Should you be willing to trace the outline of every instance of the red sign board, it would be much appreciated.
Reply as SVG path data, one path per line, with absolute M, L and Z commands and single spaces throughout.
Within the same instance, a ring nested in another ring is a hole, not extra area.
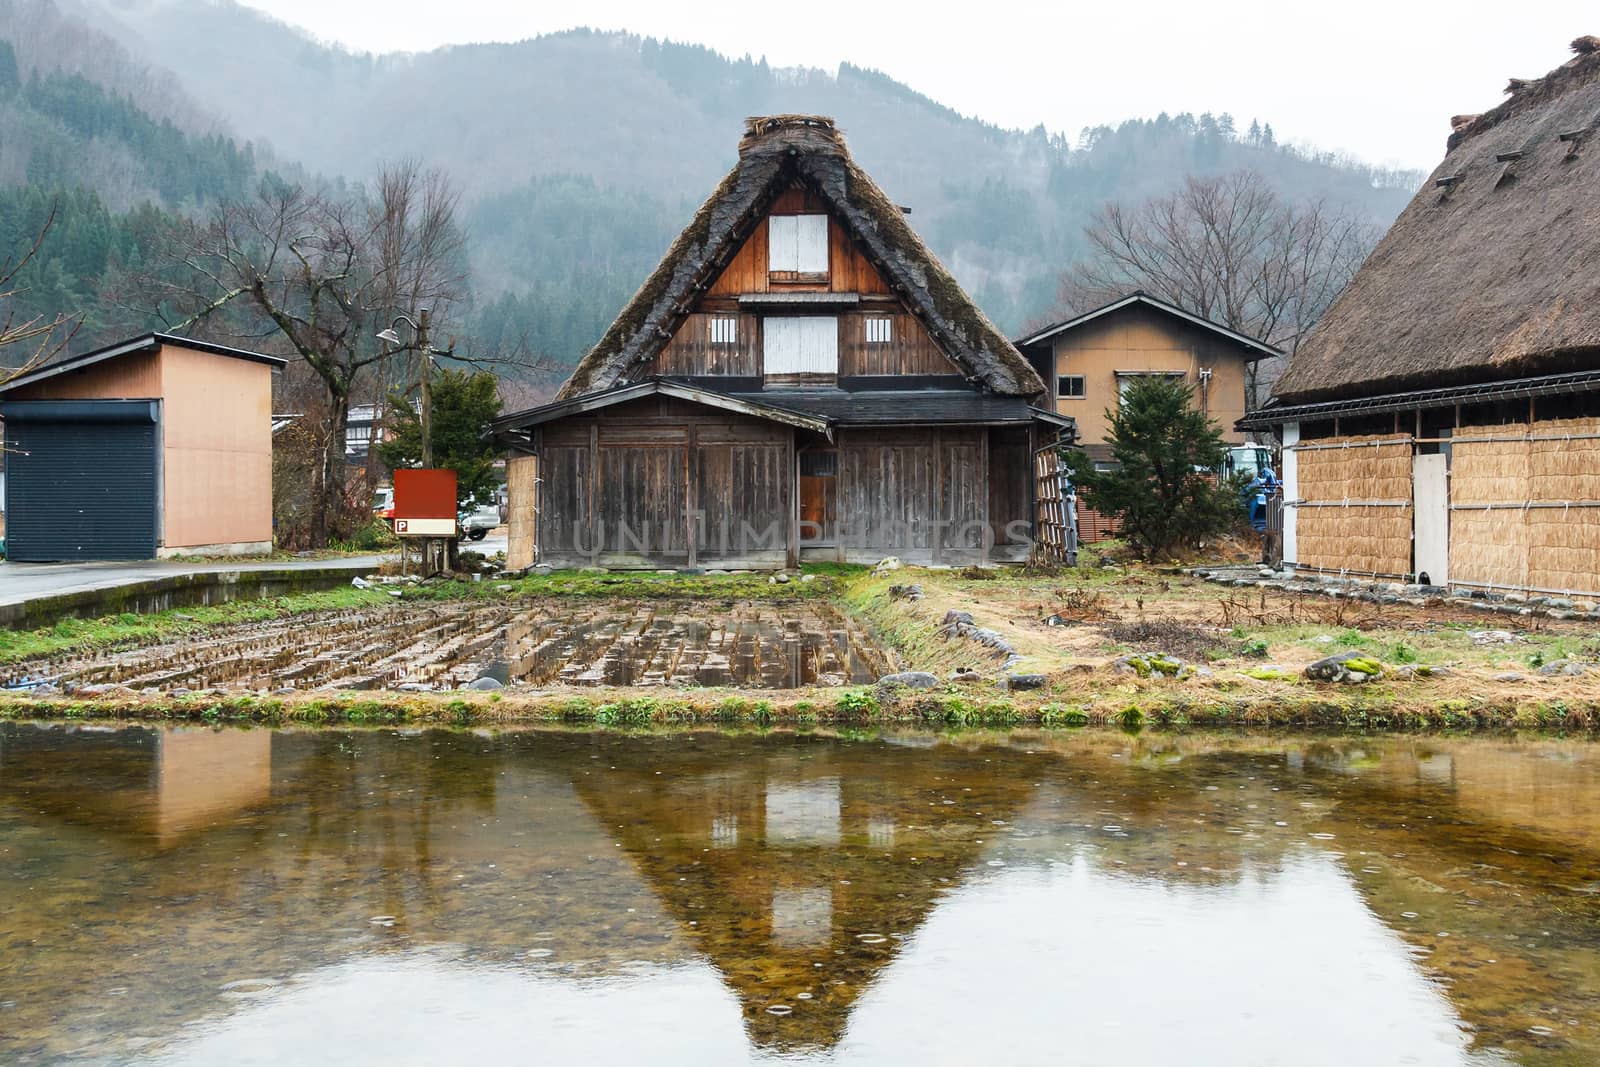
M 454 522 L 457 515 L 457 476 L 455 471 L 446 469 L 395 469 L 394 474 L 394 504 L 393 513 L 395 519 L 447 519 Z

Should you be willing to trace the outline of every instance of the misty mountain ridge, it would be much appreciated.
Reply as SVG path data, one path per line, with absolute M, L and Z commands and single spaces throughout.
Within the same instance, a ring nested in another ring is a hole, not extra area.
M 569 365 L 594 340 L 733 161 L 745 115 L 808 111 L 836 117 L 861 165 L 898 201 L 913 208 L 912 223 L 997 322 L 1014 332 L 1053 308 L 1058 277 L 1084 251 L 1083 226 L 1108 199 L 1132 202 L 1168 191 L 1189 175 L 1255 168 L 1287 199 L 1329 199 L 1386 226 L 1405 204 L 1422 175 L 1369 167 L 1353 159 L 1280 145 L 1260 122 L 1241 132 L 1229 116 L 1164 115 L 1085 131 L 1073 140 L 1040 128 L 1018 132 L 966 117 L 873 70 L 844 63 L 835 72 L 788 67 L 625 33 L 575 30 L 509 43 L 458 45 L 418 54 L 368 55 L 319 42 L 300 30 L 229 0 L 0 0 L 0 38 L 14 40 L 25 77 L 48 66 L 80 76 L 202 140 L 226 130 L 241 156 L 327 178 L 364 181 L 385 162 L 408 156 L 447 170 L 463 192 L 463 212 L 470 231 L 478 332 L 510 337 L 526 332 L 557 362 Z M 0 185 L 25 179 L 0 165 Z M 158 188 L 156 200 L 181 207 Z

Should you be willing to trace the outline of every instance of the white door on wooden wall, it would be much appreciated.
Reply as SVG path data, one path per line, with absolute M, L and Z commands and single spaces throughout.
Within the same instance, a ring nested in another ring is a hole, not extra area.
M 1427 574 L 1430 584 L 1443 585 L 1448 581 L 1449 529 L 1448 458 L 1442 454 L 1419 454 L 1414 457 L 1414 568 L 1418 575 Z
M 766 317 L 763 326 L 764 374 L 769 375 L 814 374 L 836 375 L 838 366 L 838 318 L 831 316 Z

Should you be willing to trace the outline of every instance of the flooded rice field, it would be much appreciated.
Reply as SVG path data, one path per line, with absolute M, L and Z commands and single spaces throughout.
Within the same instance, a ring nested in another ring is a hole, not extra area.
M 393 689 L 423 691 L 459 688 L 485 676 L 514 686 L 719 686 L 772 689 L 871 682 L 888 670 L 885 655 L 859 627 L 830 606 L 732 603 L 722 607 L 700 602 L 611 603 L 593 605 L 557 603 L 399 605 L 378 609 L 333 611 L 219 628 L 206 634 L 115 654 L 93 653 L 18 664 L 5 669 L 0 684 L 15 687 L 46 683 L 60 688 L 105 685 L 166 692 L 215 688 L 266 691 L 280 688 L 343 690 Z
M 1600 1057 L 1600 753 L 1584 742 L 1144 735 L 1089 732 L 847 739 L 785 734 L 118 729 L 0 724 L 0 1061 L 9 1064 L 405 1064 L 465 1062 L 952 1064 L 1594 1064 Z

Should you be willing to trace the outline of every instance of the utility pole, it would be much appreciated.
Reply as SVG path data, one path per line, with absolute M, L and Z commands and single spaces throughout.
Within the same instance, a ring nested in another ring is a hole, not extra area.
M 429 335 L 431 312 L 429 308 L 420 308 L 417 329 L 417 344 L 422 356 L 420 379 L 420 396 L 421 466 L 426 469 L 433 467 L 433 450 L 431 440 L 431 399 L 430 376 L 432 357 Z

